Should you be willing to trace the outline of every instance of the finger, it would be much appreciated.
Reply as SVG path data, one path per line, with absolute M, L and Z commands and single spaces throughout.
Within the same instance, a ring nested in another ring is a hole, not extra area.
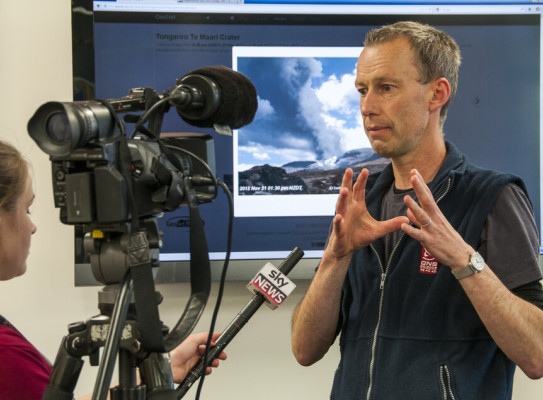
M 342 232 L 342 226 L 343 218 L 341 214 L 339 213 L 338 213 L 334 216 L 333 221 L 333 230 L 335 234 L 341 234 Z
M 193 342 L 198 346 L 202 346 L 200 347 L 205 348 L 205 344 L 206 345 L 209 338 L 209 333 L 207 332 L 202 332 L 190 335 L 191 338 L 192 336 Z M 215 342 L 221 334 L 222 333 L 216 332 L 212 334 L 212 338 L 211 345 L 215 345 Z
M 203 355 L 205 352 L 206 348 L 206 344 L 204 343 L 205 344 L 200 344 L 197 349 L 199 355 Z M 212 340 L 211 342 L 211 346 L 209 347 L 212 347 L 216 345 L 216 341 Z
M 223 350 L 217 357 L 216 355 L 216 359 L 225 360 L 226 360 L 227 356 L 227 355 Z M 205 347 L 201 347 L 203 348 L 199 349 L 199 355 L 202 356 L 205 354 Z
M 189 340 L 197 346 L 204 345 L 206 344 L 209 336 L 209 332 L 198 332 L 200 333 L 191 334 L 188 338 Z
M 408 208 L 408 213 L 411 212 L 415 218 L 423 211 L 421 207 L 411 196 L 405 194 L 404 198 L 404 202 Z M 410 219 L 412 220 L 411 216 Z
M 408 208 L 407 211 L 407 215 L 410 221 L 416 225 L 420 227 L 427 224 L 432 220 L 428 213 L 419 206 L 420 205 L 407 194 L 404 198 L 404 202 Z
M 388 220 L 382 221 L 377 225 L 375 227 L 376 237 L 382 237 L 388 233 L 396 231 L 401 228 L 402 224 L 409 224 L 409 219 L 404 216 L 399 216 Z
M 431 207 L 433 206 L 434 200 L 433 196 L 429 188 L 424 181 L 423 177 L 420 174 L 416 169 L 412 170 L 411 181 L 413 188 L 422 207 L 422 208 Z
M 421 229 L 413 227 L 412 225 L 408 224 L 402 224 L 401 227 L 402 231 L 415 240 L 419 242 L 422 242 L 424 233 Z
M 352 186 L 353 172 L 351 168 L 347 168 L 343 176 L 342 181 L 342 185 L 339 192 L 339 196 L 336 205 L 336 214 L 343 215 L 347 207 L 347 204 L 352 192 Z
M 211 364 L 212 367 L 216 368 L 220 365 L 220 361 L 219 358 L 215 358 Z M 224 360 L 223 358 L 222 360 Z
M 345 171 L 345 172 L 342 179 L 342 187 L 346 187 L 350 192 L 352 190 L 353 182 L 353 178 L 354 174 L 352 169 L 351 168 L 347 168 Z
M 219 358 L 216 358 L 212 361 L 206 369 L 206 374 L 210 374 L 212 372 L 212 368 L 218 368 L 220 363 L 219 359 L 224 360 L 226 359 L 226 354 L 223 352 L 220 356 L 224 355 L 224 359 L 219 356 Z
M 368 169 L 364 168 L 359 175 L 357 179 L 353 188 L 353 195 L 355 200 L 358 201 L 364 201 L 365 199 L 365 189 L 369 173 Z
M 344 215 L 345 212 L 347 208 L 347 199 L 349 195 L 349 190 L 343 187 L 340 190 L 338 198 L 336 205 L 336 215 Z

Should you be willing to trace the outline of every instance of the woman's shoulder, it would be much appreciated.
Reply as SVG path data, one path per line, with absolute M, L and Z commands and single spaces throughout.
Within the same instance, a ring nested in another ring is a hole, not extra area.
M 0 325 L 0 398 L 35 399 L 39 399 L 48 382 L 51 371 L 51 367 L 45 358 L 24 336 L 14 329 L 4 325 Z
M 12 366 L 17 366 L 21 367 L 42 369 L 48 373 L 50 373 L 51 369 L 48 361 L 24 336 L 15 329 L 4 325 L 0 325 L 0 371 L 8 364 Z
M 4 323 L 0 323 L 0 351 L 5 350 L 12 346 L 33 347 L 31 343 L 14 327 L 8 322 Z

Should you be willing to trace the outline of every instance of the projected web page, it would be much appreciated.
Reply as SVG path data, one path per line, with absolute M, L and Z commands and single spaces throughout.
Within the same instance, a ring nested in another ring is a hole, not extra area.
M 236 217 L 297 216 L 332 216 L 340 187 L 343 173 L 347 167 L 366 168 L 377 171 L 383 168 L 389 161 L 375 154 L 363 132 L 362 120 L 358 110 L 359 96 L 354 87 L 356 63 L 362 47 L 273 47 L 232 47 L 233 68 L 248 76 L 258 88 L 258 111 L 253 123 L 236 131 L 233 140 L 234 209 Z
M 240 129 L 231 137 L 187 125 L 172 110 L 165 116 L 163 132 L 202 132 L 213 134 L 216 155 L 215 172 L 230 188 L 235 198 L 233 259 L 278 258 L 286 256 L 295 245 L 303 249 L 308 257 L 320 257 L 326 240 L 343 171 L 347 166 L 379 169 L 387 162 L 372 154 L 361 124 L 357 93 L 354 86 L 354 67 L 366 33 L 374 27 L 399 20 L 414 19 L 431 24 L 447 32 L 457 40 L 463 55 L 458 93 L 452 104 L 444 127 L 446 138 L 451 140 L 475 163 L 483 167 L 515 173 L 524 179 L 535 207 L 537 222 L 540 217 L 540 138 L 541 14 L 534 7 L 506 6 L 449 7 L 445 10 L 427 6 L 345 6 L 264 5 L 170 4 L 168 8 L 141 1 L 132 9 L 124 2 L 95 2 L 94 31 L 96 98 L 116 98 L 126 95 L 131 87 L 150 87 L 161 92 L 175 85 L 176 79 L 202 66 L 225 65 L 246 74 L 256 86 L 259 103 L 254 122 Z M 165 236 L 160 260 L 176 261 L 189 259 L 189 211 L 183 207 L 163 216 L 158 222 Z M 212 259 L 222 259 L 226 252 L 227 202 L 220 196 L 216 201 L 200 206 Z

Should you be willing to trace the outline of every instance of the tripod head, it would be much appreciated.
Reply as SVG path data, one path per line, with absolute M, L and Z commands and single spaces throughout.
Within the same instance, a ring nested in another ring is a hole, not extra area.
M 151 266 L 155 276 L 159 263 L 159 252 L 162 242 L 162 233 L 158 227 L 157 218 L 146 218 L 139 223 L 143 228 L 136 234 L 130 233 L 128 224 L 124 224 L 124 229 L 113 231 L 94 230 L 86 234 L 83 242 L 85 251 L 89 254 L 92 272 L 96 280 L 106 285 L 121 283 L 126 273 L 134 262 L 148 262 Z

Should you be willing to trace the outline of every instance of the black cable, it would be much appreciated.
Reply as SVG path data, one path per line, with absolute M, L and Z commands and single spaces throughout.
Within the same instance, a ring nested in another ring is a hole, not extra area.
M 169 101 L 169 97 L 165 97 L 155 103 L 147 110 L 145 112 L 138 121 L 135 125 L 131 134 L 130 137 L 132 140 L 136 135 L 137 133 L 150 116 L 151 115 L 155 112 L 157 108 L 161 106 L 165 103 Z
M 187 150 L 175 145 L 171 144 L 168 139 L 159 139 L 166 147 L 170 148 L 175 149 L 191 157 L 195 160 L 202 166 L 206 169 L 211 178 L 212 178 L 215 191 L 213 199 L 217 198 L 218 192 L 218 186 L 220 183 L 220 181 L 215 175 L 207 163 L 195 154 Z M 226 190 L 228 190 L 227 196 L 232 196 L 226 186 Z
M 231 193 L 225 183 L 217 179 L 217 183 L 222 187 L 228 200 L 229 206 L 229 218 L 227 238 L 227 250 L 221 276 L 218 294 L 216 303 L 212 318 L 203 358 L 202 368 L 202 372 L 195 398 L 195 400 L 199 400 L 201 391 L 206 373 L 207 365 L 207 360 L 214 330 L 219 310 L 223 295 L 226 278 L 226 275 L 231 252 L 233 220 L 233 216 L 234 212 L 233 207 L 233 202 Z
M 124 123 L 120 119 L 118 115 L 111 104 L 109 100 L 103 99 L 95 99 L 96 102 L 98 102 L 104 106 L 110 113 L 114 120 L 116 125 L 120 128 L 121 136 L 126 136 L 126 128 Z

